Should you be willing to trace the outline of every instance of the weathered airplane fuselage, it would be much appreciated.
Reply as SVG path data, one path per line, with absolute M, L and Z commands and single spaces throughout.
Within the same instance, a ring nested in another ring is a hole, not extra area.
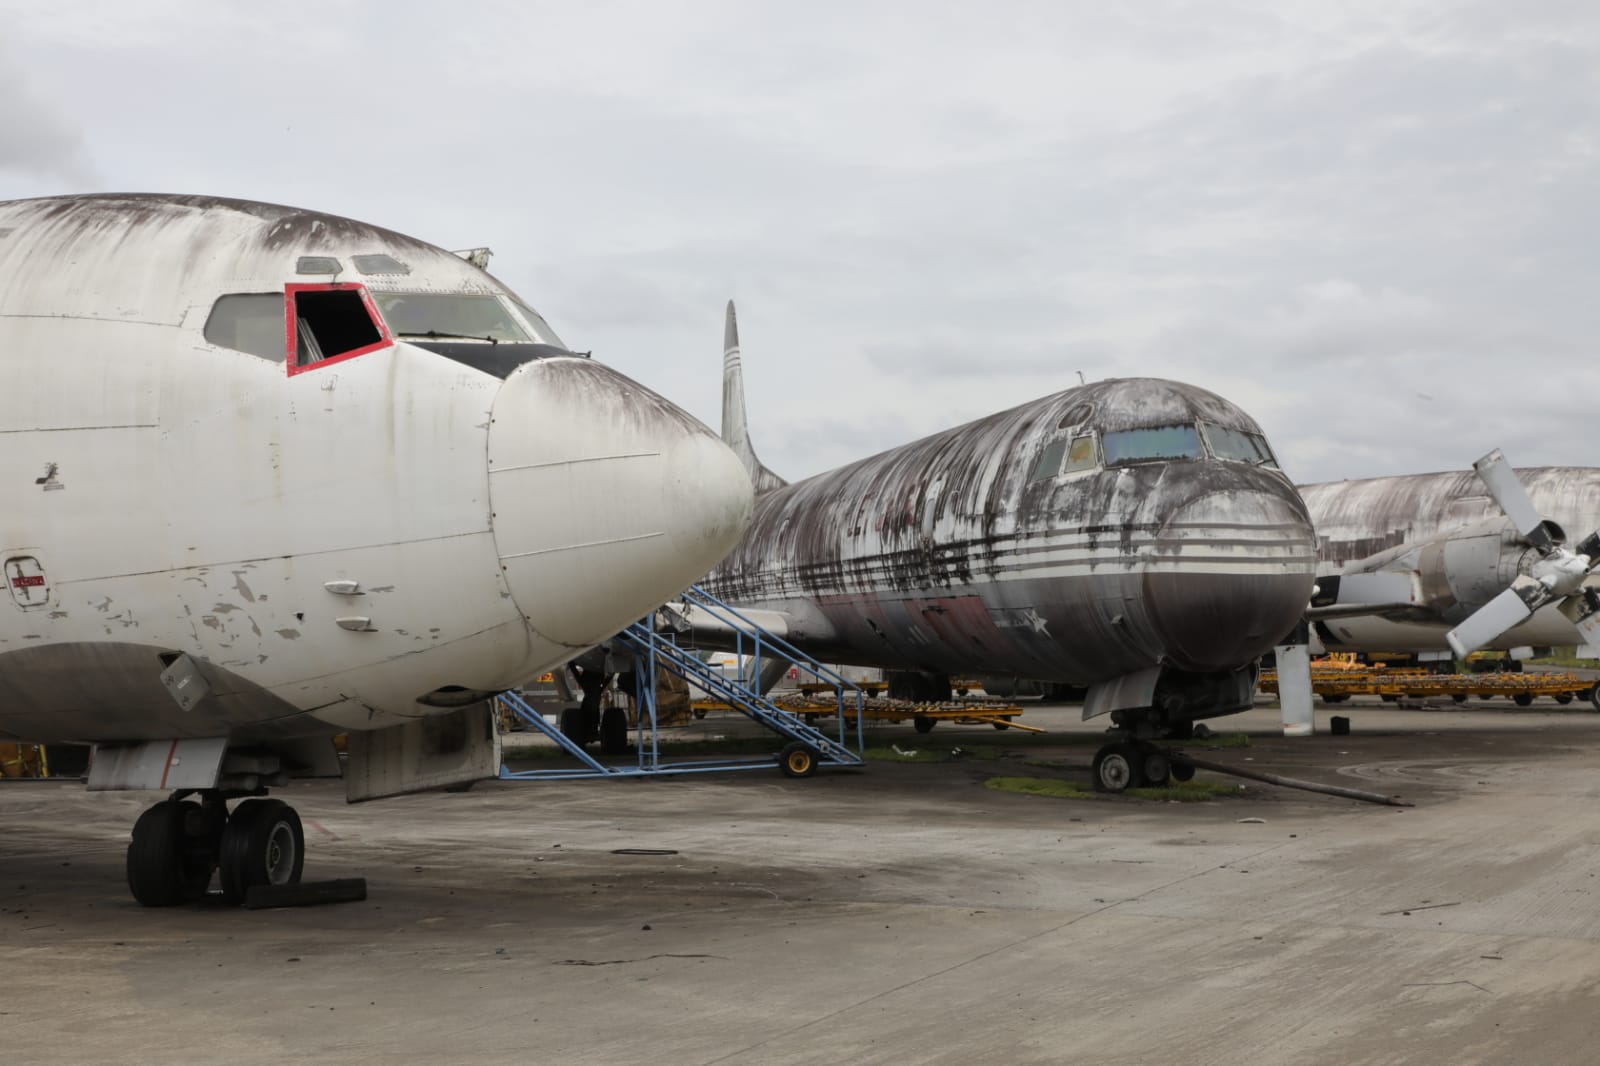
M 1415 609 L 1323 619 L 1315 625 L 1320 639 L 1331 650 L 1444 651 L 1446 633 L 1506 588 L 1532 554 L 1472 469 L 1458 471 L 1386 477 L 1306 485 L 1299 488 L 1318 533 L 1318 575 L 1347 575 L 1388 570 L 1413 575 Z M 1538 513 L 1559 526 L 1573 544 L 1600 527 L 1600 468 L 1544 467 L 1516 471 Z M 1582 641 L 1573 625 L 1551 605 L 1501 636 L 1493 647 L 1573 645 Z M 1324 578 L 1324 595 L 1338 587 Z
M 89 196 L 0 203 L 1 478 L 0 541 L 9 594 L 0 598 L 0 732 L 38 741 L 228 736 L 233 741 L 393 726 L 519 683 L 616 631 L 712 566 L 743 529 L 750 504 L 749 484 L 726 446 L 685 412 L 612 370 L 566 351 L 542 320 L 484 271 L 430 244 L 346 219 L 276 206 L 198 197 Z M 185 709 L 160 676 L 180 656 L 196 664 L 204 701 Z
M 1313 536 L 1302 504 L 1284 475 L 1260 459 L 1220 458 L 1211 444 L 1226 438 L 1234 455 L 1261 431 L 1244 412 L 1211 392 L 1165 380 L 1131 379 L 1092 383 L 961 426 L 759 497 L 748 535 L 705 581 L 712 592 L 732 602 L 781 611 L 789 618 L 789 637 L 826 658 L 947 674 L 1003 674 L 1089 686 L 1138 671 L 1206 674 L 1246 667 L 1292 630 L 1310 595 L 1314 562 Z

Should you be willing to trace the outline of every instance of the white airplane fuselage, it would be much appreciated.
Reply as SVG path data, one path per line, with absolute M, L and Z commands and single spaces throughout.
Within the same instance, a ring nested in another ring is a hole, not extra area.
M 705 572 L 737 539 L 749 518 L 750 487 L 734 457 L 709 430 L 657 395 L 602 365 L 568 353 L 542 320 L 488 274 L 438 247 L 351 220 L 269 205 L 195 197 L 102 195 L 0 203 L 0 435 L 0 476 L 10 495 L 0 513 L 0 542 L 9 593 L 0 603 L 0 732 L 35 741 L 115 741 L 224 736 L 235 742 L 395 726 L 516 685 L 610 635 Z M 160 675 L 181 656 L 202 674 L 204 698 L 185 710 Z M 491 343 L 447 314 L 454 298 L 507 332 Z M 446 316 L 433 327 L 404 305 L 410 295 Z

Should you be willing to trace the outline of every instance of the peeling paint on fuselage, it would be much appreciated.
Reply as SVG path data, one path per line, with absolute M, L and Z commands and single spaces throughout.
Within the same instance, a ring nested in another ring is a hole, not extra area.
M 1037 480 L 1031 476 L 1047 443 L 1066 436 L 1206 422 L 1259 434 L 1259 426 L 1238 408 L 1207 390 L 1152 378 L 1096 382 L 1014 408 L 761 496 L 747 537 L 705 581 L 712 593 L 738 604 L 782 610 L 791 618 L 791 636 L 822 655 L 849 661 L 940 672 L 1002 673 L 1087 684 L 1158 664 L 1194 671 L 1220 670 L 1249 663 L 1291 629 L 1310 594 L 1313 543 L 1305 512 L 1291 485 L 1275 470 L 1209 457 L 1103 467 Z

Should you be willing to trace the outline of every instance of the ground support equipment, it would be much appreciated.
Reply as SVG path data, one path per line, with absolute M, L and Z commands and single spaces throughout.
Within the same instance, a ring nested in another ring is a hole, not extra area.
M 500 776 L 503 780 L 536 780 L 629 777 L 773 768 L 772 758 L 667 761 L 660 756 L 655 697 L 660 671 L 671 672 L 710 693 L 718 703 L 734 709 L 788 740 L 778 755 L 778 768 L 789 777 L 809 777 L 821 766 L 862 767 L 861 710 L 866 698 L 860 687 L 761 627 L 737 610 L 693 585 L 682 598 L 737 631 L 736 651 L 742 661 L 748 656 L 753 666 L 748 678 L 730 678 L 677 644 L 675 633 L 649 619 L 628 627 L 613 644 L 633 652 L 636 662 L 638 723 L 635 729 L 635 761 L 631 766 L 602 763 L 511 691 L 497 697 L 520 720 L 547 736 L 582 766 L 513 771 L 503 765 Z M 817 729 L 801 716 L 779 706 L 758 691 L 763 662 L 775 659 L 807 670 L 831 686 L 838 727 L 833 737 Z M 855 719 L 854 747 L 846 731 L 847 717 Z

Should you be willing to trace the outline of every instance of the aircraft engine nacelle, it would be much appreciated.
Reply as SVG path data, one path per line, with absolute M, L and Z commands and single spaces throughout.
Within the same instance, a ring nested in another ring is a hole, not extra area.
M 1458 623 L 1489 602 L 1531 564 L 1532 549 L 1521 538 L 1509 519 L 1493 518 L 1462 527 L 1447 535 L 1372 557 L 1357 570 L 1317 578 L 1318 590 L 1312 601 L 1313 618 L 1365 611 L 1415 621 Z M 1550 535 L 1559 543 L 1564 534 L 1554 523 L 1545 523 Z
M 1423 606 L 1437 613 L 1444 621 L 1455 623 L 1464 619 L 1496 597 L 1531 564 L 1536 554 L 1521 538 L 1509 520 L 1500 518 L 1467 527 L 1448 536 L 1423 545 L 1418 554 L 1417 571 Z M 1553 542 L 1560 543 L 1565 539 L 1563 531 L 1553 523 L 1545 522 Z

